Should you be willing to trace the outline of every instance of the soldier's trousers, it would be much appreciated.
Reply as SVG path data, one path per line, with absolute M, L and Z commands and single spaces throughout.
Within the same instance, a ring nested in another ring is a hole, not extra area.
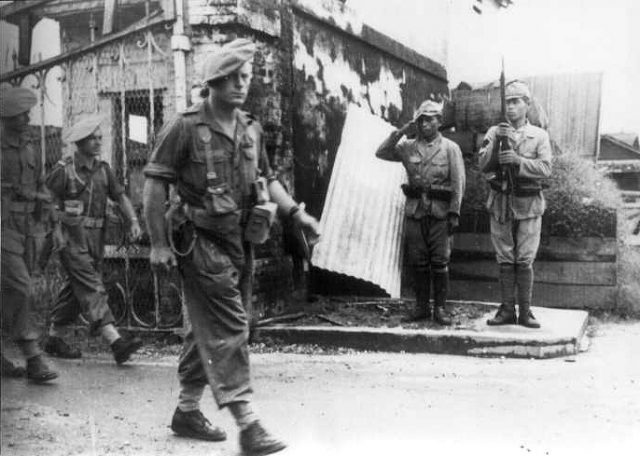
M 54 326 L 65 326 L 73 323 L 81 312 L 86 317 L 90 324 L 91 332 L 95 334 L 101 326 L 116 322 L 108 305 L 108 295 L 104 286 L 101 271 L 104 245 L 103 244 L 103 231 L 99 228 L 84 228 L 82 239 L 77 236 L 70 237 L 67 244 L 60 253 L 60 259 L 66 275 L 64 284 L 58 295 L 56 302 L 51 312 L 51 321 Z
M 530 265 L 534 262 L 540 242 L 541 226 L 542 217 L 537 217 L 521 220 L 510 219 L 504 223 L 500 223 L 495 217 L 491 216 L 490 219 L 491 239 L 496 253 L 496 259 L 499 264 L 511 264 Z
M 37 340 L 38 334 L 30 320 L 30 312 L 34 296 L 34 287 L 32 273 L 36 263 L 37 252 L 36 237 L 23 235 L 15 230 L 2 230 L 1 269 L 1 303 L 2 327 L 17 343 L 25 343 Z
M 245 260 L 242 254 L 231 254 L 218 243 L 199 235 L 191 254 L 180 259 L 180 269 L 183 279 L 187 311 L 191 326 L 185 338 L 185 342 L 179 363 L 178 376 L 183 388 L 203 388 L 209 383 L 219 408 L 234 402 L 250 400 L 251 394 L 248 343 L 249 330 L 248 317 L 243 304 L 243 298 L 248 301 L 250 296 L 241 296 L 249 293 L 252 264 L 249 254 Z
M 407 218 L 405 228 L 405 252 L 407 264 L 413 268 L 421 268 L 430 266 L 436 269 L 445 269 L 449 263 L 451 251 L 451 237 L 448 233 L 448 228 L 447 221 L 426 216 L 420 219 Z

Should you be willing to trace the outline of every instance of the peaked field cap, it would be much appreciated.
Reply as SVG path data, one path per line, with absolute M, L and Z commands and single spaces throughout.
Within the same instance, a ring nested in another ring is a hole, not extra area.
M 436 102 L 432 100 L 426 100 L 421 104 L 414 114 L 414 121 L 418 120 L 422 116 L 442 116 L 443 104 Z
M 221 78 L 230 74 L 237 70 L 246 62 L 253 58 L 256 48 L 255 44 L 251 40 L 240 38 L 232 41 L 224 45 L 218 50 L 210 54 L 205 61 L 203 70 L 204 82 L 206 82 Z
M 34 92 L 26 88 L 18 87 L 3 87 L 0 91 L 0 117 L 13 117 L 28 111 L 37 104 L 37 98 Z
M 529 89 L 526 83 L 522 81 L 518 80 L 513 80 L 506 84 L 505 89 L 505 99 L 520 98 L 527 97 L 525 98 L 531 99 L 531 94 Z
M 90 115 L 84 117 L 69 128 L 63 138 L 66 143 L 74 143 L 82 140 L 94 133 L 100 125 L 103 119 L 98 115 Z

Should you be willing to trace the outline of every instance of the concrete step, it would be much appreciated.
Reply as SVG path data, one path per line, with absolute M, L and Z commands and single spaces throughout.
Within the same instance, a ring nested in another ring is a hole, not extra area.
M 531 329 L 515 325 L 509 325 L 497 327 L 488 326 L 485 321 L 494 314 L 499 304 L 483 302 L 466 302 L 466 304 L 479 306 L 491 310 L 463 327 L 411 329 L 406 329 L 399 327 L 382 328 L 355 326 L 344 327 L 328 326 L 309 326 L 278 324 L 255 329 L 254 341 L 264 341 L 271 340 L 286 344 L 314 344 L 325 347 L 341 347 L 372 351 L 427 353 L 496 357 L 523 358 L 536 358 L 540 359 L 575 355 L 581 350 L 581 342 L 585 336 L 588 318 L 587 311 L 537 307 L 531 309 L 542 327 L 538 329 Z

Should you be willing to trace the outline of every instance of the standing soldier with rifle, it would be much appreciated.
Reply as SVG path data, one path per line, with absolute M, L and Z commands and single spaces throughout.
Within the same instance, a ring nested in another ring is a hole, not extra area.
M 501 95 L 503 122 L 489 129 L 483 141 L 479 154 L 480 169 L 487 174 L 490 190 L 487 205 L 490 214 L 491 236 L 500 270 L 499 279 L 501 294 L 501 305 L 495 317 L 487 321 L 488 325 L 518 324 L 530 328 L 540 328 L 530 309 L 533 283 L 533 264 L 540 242 L 541 218 L 546 206 L 542 191 L 541 180 L 549 177 L 551 173 L 551 147 L 547 132 L 529 123 L 527 116 L 531 95 L 528 86 L 519 80 L 504 85 L 504 69 L 501 76 Z M 516 288 L 519 311 L 516 319 Z
M 451 319 L 444 313 L 449 285 L 448 265 L 450 257 L 452 236 L 459 223 L 460 206 L 465 186 L 465 170 L 461 150 L 457 144 L 441 135 L 439 128 L 442 124 L 442 105 L 428 99 L 420 105 L 412 121 L 395 131 L 381 144 L 375 156 L 384 160 L 402 162 L 407 172 L 409 183 L 401 186 L 406 197 L 405 253 L 413 274 L 416 299 L 415 311 L 410 320 L 428 319 L 431 314 L 429 303 L 432 275 L 434 288 L 434 320 L 441 325 L 451 325 Z M 402 137 L 413 132 L 417 133 L 417 138 L 399 142 Z

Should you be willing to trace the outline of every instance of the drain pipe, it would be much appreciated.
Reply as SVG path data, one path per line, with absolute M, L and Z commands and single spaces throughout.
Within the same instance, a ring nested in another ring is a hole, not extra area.
M 191 44 L 189 38 L 185 33 L 185 7 L 184 0 L 175 0 L 175 15 L 176 19 L 173 28 L 173 33 L 171 39 L 171 47 L 173 52 L 174 68 L 175 107 L 176 112 L 180 112 L 186 109 L 187 105 L 187 95 L 188 91 L 187 84 L 187 70 L 186 55 L 191 49 Z

